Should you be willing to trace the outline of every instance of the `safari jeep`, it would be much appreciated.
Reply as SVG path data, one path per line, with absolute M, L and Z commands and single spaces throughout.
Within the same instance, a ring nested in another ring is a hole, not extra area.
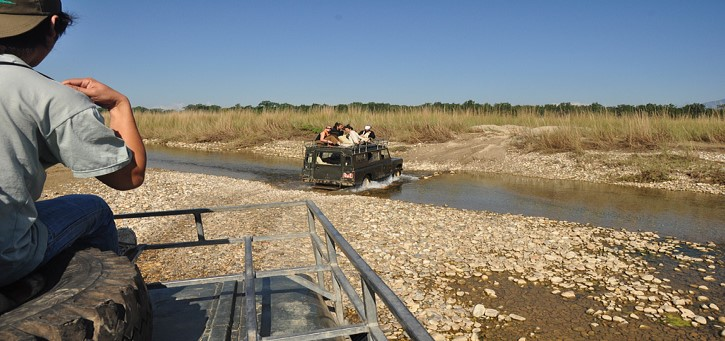
M 302 174 L 303 181 L 312 183 L 320 187 L 334 188 L 349 187 L 361 185 L 365 185 L 371 181 L 384 179 L 390 176 L 398 176 L 402 173 L 403 163 L 402 158 L 391 158 L 386 141 L 380 141 L 375 143 L 358 145 L 348 147 L 342 146 L 328 146 L 311 143 L 306 145 L 305 156 Z

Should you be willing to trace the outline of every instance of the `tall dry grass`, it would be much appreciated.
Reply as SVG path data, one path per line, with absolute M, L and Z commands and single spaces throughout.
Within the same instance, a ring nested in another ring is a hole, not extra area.
M 556 113 L 539 113 L 532 110 L 522 110 L 512 113 L 487 112 L 482 114 L 464 110 L 443 112 L 428 108 L 422 109 L 405 109 L 389 112 L 371 112 L 356 110 L 340 113 L 327 106 L 316 111 L 304 112 L 292 109 L 263 112 L 245 109 L 216 112 L 190 111 L 163 113 L 137 113 L 136 118 L 143 137 L 166 141 L 193 142 L 225 141 L 242 146 L 253 145 L 279 139 L 310 140 L 327 125 L 339 122 L 352 125 L 358 131 L 365 125 L 371 125 L 378 136 L 390 140 L 410 143 L 446 141 L 479 125 L 514 125 L 532 128 L 546 126 L 558 127 L 542 133 L 521 135 L 520 147 L 537 150 L 552 151 L 578 151 L 586 149 L 632 149 L 637 150 L 689 145 L 694 143 L 715 144 L 725 144 L 725 119 L 714 117 L 688 118 L 672 118 L 662 113 L 641 113 L 636 115 L 622 116 L 584 111 L 563 115 Z
M 539 124 L 559 127 L 545 133 L 536 135 L 530 134 L 522 138 L 521 145 L 533 150 L 548 151 L 615 150 L 651 150 L 678 147 L 687 147 L 696 144 L 711 144 L 716 145 L 725 143 L 725 120 L 714 117 L 689 118 L 685 117 L 674 118 L 661 114 L 641 113 L 636 115 L 624 116 L 596 113 L 584 112 L 565 116 L 550 116 L 537 119 Z

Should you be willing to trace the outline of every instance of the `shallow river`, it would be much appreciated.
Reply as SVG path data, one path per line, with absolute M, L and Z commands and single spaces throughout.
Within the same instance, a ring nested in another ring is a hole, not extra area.
M 405 174 L 395 181 L 373 184 L 373 188 L 346 190 L 341 192 L 375 196 L 410 202 L 449 206 L 458 208 L 535 216 L 591 224 L 597 226 L 657 232 L 662 236 L 672 236 L 680 239 L 698 242 L 716 242 L 721 246 L 725 244 L 725 201 L 722 196 L 685 192 L 679 192 L 587 183 L 578 181 L 550 180 L 494 174 L 446 174 L 430 177 L 425 173 Z M 173 149 L 151 146 L 149 150 L 149 167 L 233 177 L 268 182 L 281 188 L 313 190 L 300 180 L 301 161 L 279 158 L 263 157 L 255 154 L 239 153 L 213 153 Z

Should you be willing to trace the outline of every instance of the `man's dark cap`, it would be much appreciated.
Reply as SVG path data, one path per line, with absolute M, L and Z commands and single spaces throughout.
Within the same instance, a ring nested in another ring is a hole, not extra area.
M 62 6 L 60 0 L 0 0 L 0 38 L 10 37 L 22 34 L 33 29 L 46 18 L 52 15 L 62 13 Z

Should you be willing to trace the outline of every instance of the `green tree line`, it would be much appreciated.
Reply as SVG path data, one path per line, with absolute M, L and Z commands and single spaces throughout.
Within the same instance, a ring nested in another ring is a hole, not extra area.
M 243 106 L 239 104 L 229 107 L 222 107 L 218 105 L 194 104 L 187 105 L 180 110 L 149 108 L 138 106 L 133 108 L 137 112 L 167 112 L 190 111 L 218 112 L 233 110 L 251 110 L 261 112 L 287 111 L 292 110 L 302 112 L 308 112 L 329 109 L 343 113 L 352 111 L 359 112 L 374 112 L 378 113 L 406 111 L 431 110 L 442 112 L 459 112 L 464 111 L 476 114 L 492 114 L 515 115 L 521 112 L 531 112 L 541 114 L 557 114 L 566 115 L 576 113 L 602 113 L 620 115 L 646 114 L 651 115 L 666 115 L 670 117 L 688 117 L 692 118 L 705 117 L 714 117 L 725 118 L 725 107 L 720 106 L 716 109 L 708 108 L 703 104 L 697 103 L 689 104 L 679 107 L 672 104 L 663 105 L 659 104 L 630 105 L 622 104 L 615 106 L 605 106 L 596 102 L 588 105 L 578 105 L 567 102 L 556 104 L 534 105 L 513 105 L 509 103 L 477 103 L 471 100 L 460 103 L 447 103 L 437 102 L 411 106 L 372 102 L 365 103 L 355 102 L 348 104 L 329 105 L 325 104 L 297 105 L 267 101 L 262 101 L 256 106 Z

